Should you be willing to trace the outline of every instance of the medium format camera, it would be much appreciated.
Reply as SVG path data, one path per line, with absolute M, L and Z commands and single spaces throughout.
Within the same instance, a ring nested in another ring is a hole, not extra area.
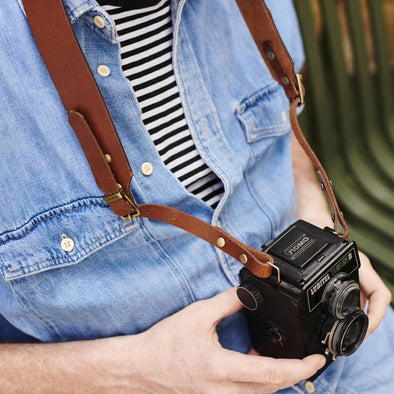
M 358 278 L 360 263 L 355 243 L 342 239 L 329 228 L 322 229 L 301 220 L 293 224 L 275 239 L 266 243 L 262 249 L 274 258 L 275 269 L 270 278 L 264 279 L 257 277 L 245 268 L 240 271 L 241 284 L 237 291 L 237 295 L 245 307 L 252 344 L 261 355 L 278 358 L 301 358 L 314 353 L 324 354 L 327 358 L 326 367 L 340 355 L 347 356 L 356 351 L 365 337 L 368 326 L 368 317 L 360 308 L 360 290 Z

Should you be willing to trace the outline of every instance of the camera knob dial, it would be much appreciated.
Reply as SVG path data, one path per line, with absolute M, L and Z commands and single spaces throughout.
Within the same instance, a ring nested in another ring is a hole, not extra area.
M 257 310 L 263 303 L 264 299 L 262 294 L 260 290 L 255 286 L 251 284 L 247 283 L 237 288 L 237 295 L 240 301 L 246 309 L 253 311 Z

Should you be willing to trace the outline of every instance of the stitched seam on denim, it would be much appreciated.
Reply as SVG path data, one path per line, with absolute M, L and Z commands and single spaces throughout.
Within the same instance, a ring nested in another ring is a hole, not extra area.
M 337 391 L 332 391 L 336 389 L 336 386 L 334 389 L 332 386 L 323 376 L 319 376 L 317 380 L 314 383 L 316 389 L 316 393 L 328 393 L 335 392 Z
M 239 283 L 239 279 L 238 274 L 235 274 L 233 268 L 236 261 L 239 265 L 240 263 L 238 272 L 242 267 L 241 263 L 236 259 L 231 256 L 226 254 L 218 248 L 215 248 L 218 253 L 219 257 L 222 256 L 221 262 L 225 265 L 227 273 L 226 276 L 230 276 L 234 281 L 229 278 L 228 279 L 232 285 Z M 226 220 L 226 206 L 222 213 L 222 217 L 221 221 L 222 225 L 227 232 L 242 242 L 244 241 L 238 232 L 234 228 L 228 220 Z
M 26 227 L 20 236 L 13 237 L 11 236 L 4 241 L 0 241 L 0 246 L 10 241 L 15 240 L 22 238 L 27 234 L 33 230 L 36 226 L 46 221 L 64 214 L 69 213 L 82 208 L 92 206 L 99 206 L 106 207 L 107 205 L 101 197 L 90 197 L 71 201 L 70 203 L 59 205 L 48 210 L 39 213 L 35 215 L 25 223 L 16 229 L 6 231 L 0 234 L 0 237 L 12 233 L 19 231 Z M 80 202 L 81 205 L 69 209 L 65 209 L 64 207 L 72 205 Z M 84 201 L 88 201 L 93 199 L 98 199 L 94 202 L 84 203 Z M 60 211 L 52 214 L 50 213 L 54 211 Z M 39 218 L 46 215 L 49 215 L 40 219 Z
M 99 248 L 104 246 L 100 241 L 106 238 L 108 242 L 118 239 L 115 235 L 120 232 L 119 237 L 129 234 L 134 227 L 136 228 L 138 224 L 138 221 L 133 221 L 121 227 L 96 239 L 83 247 L 83 249 L 74 254 L 67 257 L 60 257 L 53 259 L 42 260 L 31 265 L 23 266 L 16 269 L 8 269 L 9 272 L 16 272 L 22 270 L 26 268 L 31 268 L 28 274 L 32 274 L 37 271 L 42 272 L 43 269 L 48 268 L 50 269 L 59 266 L 69 265 L 76 264 L 84 258 L 91 254 Z M 64 262 L 57 264 L 53 264 L 49 266 L 41 268 L 36 266 L 42 266 L 46 264 L 50 263 L 61 260 Z M 89 250 L 92 245 L 97 245 L 97 248 Z M 129 232 L 123 232 L 122 233 L 123 229 L 128 229 L 131 228 Z M 34 270 L 33 267 L 38 267 Z M 24 272 L 23 276 L 27 275 Z
M 170 256 L 170 255 L 165 248 L 159 241 L 154 238 L 148 229 L 143 220 L 142 219 L 141 223 L 141 227 L 144 231 L 145 233 L 150 239 L 152 241 L 156 244 L 168 259 L 169 262 L 171 262 L 172 268 L 176 268 L 174 269 L 179 273 L 182 278 L 184 283 L 185 283 L 192 300 L 192 302 L 196 302 L 196 298 L 192 290 L 186 275 L 176 263 Z M 168 265 L 167 258 L 163 258 L 165 264 L 171 268 L 169 263 Z
M 40 323 L 48 330 L 52 337 L 61 339 L 60 338 L 59 334 L 57 332 L 56 328 L 52 326 L 49 322 L 42 318 L 34 309 L 31 305 L 26 302 L 22 296 L 20 295 L 15 287 L 15 283 L 11 281 L 11 287 L 15 295 L 15 296 L 26 311 L 31 316 Z M 28 304 L 30 307 L 29 309 Z
M 275 81 L 270 84 L 255 92 L 250 94 L 250 95 L 240 101 L 239 105 L 237 106 L 236 110 L 239 111 L 245 107 L 245 110 L 252 108 L 260 101 L 265 97 L 266 97 L 278 91 L 279 87 L 279 84 Z
M 335 390 L 335 394 L 357 394 L 360 392 L 353 390 L 345 389 L 338 387 Z
M 217 116 L 217 110 L 209 94 L 205 84 L 192 47 L 186 29 L 183 29 L 185 37 L 183 39 L 183 47 L 187 52 L 189 59 L 188 66 L 192 65 L 193 69 L 193 74 L 197 75 L 197 81 L 200 84 L 196 91 L 202 91 L 206 93 L 207 100 L 204 100 L 199 104 L 204 107 L 202 121 L 207 118 L 209 119 L 217 133 L 220 134 L 220 138 L 223 142 L 221 146 L 222 154 L 227 156 L 232 162 L 237 163 L 236 159 L 225 141 L 226 141 L 220 122 Z M 191 134 L 194 141 L 198 141 L 201 146 L 207 145 L 202 140 L 200 136 L 205 134 L 195 132 L 193 125 L 197 125 L 199 122 L 194 120 L 193 114 L 190 110 L 191 106 L 190 104 L 189 95 L 184 93 L 184 88 L 185 84 L 182 79 L 182 75 L 189 75 L 189 71 L 182 67 L 183 63 L 179 61 L 179 51 L 177 51 L 176 62 L 174 62 L 174 76 L 182 83 L 178 83 L 180 96 L 184 107 L 185 117 L 188 123 Z M 216 160 L 214 156 L 210 156 L 209 160 L 211 164 L 206 163 L 211 170 L 222 180 L 223 184 L 227 183 L 227 187 L 228 191 L 227 196 L 231 193 L 231 184 L 226 172 L 222 170 L 222 165 L 220 160 Z M 174 39 L 173 57 L 176 51 Z M 178 35 L 181 30 L 180 25 L 178 29 Z M 201 150 L 198 150 L 196 144 L 196 148 L 201 156 Z M 215 168 L 212 170 L 212 163 Z M 209 102 L 211 105 L 206 104 Z M 194 85 L 196 82 L 194 79 Z M 239 172 L 239 167 L 237 167 Z
M 293 389 L 296 393 L 301 394 L 303 394 L 305 392 L 303 388 L 302 389 L 302 384 L 304 384 L 300 382 L 300 383 L 297 384 L 290 387 L 289 388 L 289 389 Z M 304 382 L 306 381 L 302 381 Z
M 234 286 L 239 285 L 239 280 L 237 276 L 235 276 L 230 266 L 230 263 L 228 262 L 228 258 L 233 258 L 230 256 L 226 256 L 226 255 L 223 251 L 218 249 L 214 247 L 215 251 L 216 254 L 219 261 L 219 265 L 223 273 L 225 278 L 231 286 Z
M 262 130 L 263 131 L 274 131 L 278 130 L 279 135 L 284 134 L 289 130 L 289 125 L 285 123 L 281 123 L 281 124 L 266 126 L 268 127 L 259 127 L 255 133 L 247 133 L 250 134 L 260 134 Z M 271 134 L 267 136 L 269 137 L 273 134 Z
M 78 19 L 91 9 L 95 7 L 91 0 L 85 0 L 76 6 L 72 8 L 70 8 L 68 4 L 65 4 L 66 13 L 70 19 L 70 21 L 72 24 L 76 22 L 77 18 Z M 75 11 L 85 6 L 86 6 L 90 7 L 83 12 L 78 15 L 79 14 Z
M 88 21 L 87 18 L 83 18 L 82 21 L 84 26 L 85 26 L 91 30 L 98 34 L 99 38 L 111 43 L 115 43 L 116 39 L 116 33 L 111 30 L 113 29 L 107 28 L 100 28 L 95 25 L 95 24 Z M 111 24 L 110 23 L 107 16 L 99 9 L 95 8 L 97 9 L 92 9 L 87 11 L 87 12 L 91 12 L 96 11 L 96 15 L 98 15 L 105 19 L 107 25 Z M 84 50 L 83 49 L 83 54 L 84 54 L 86 58 L 86 48 L 87 47 L 83 46 Z
M 243 114 L 235 113 L 236 118 L 237 118 L 241 125 L 241 127 L 245 134 L 246 140 L 249 144 L 259 141 L 260 139 L 273 137 L 277 136 L 281 136 L 286 134 L 290 131 L 291 127 L 288 123 L 279 122 L 278 119 L 278 124 L 265 127 L 260 126 L 257 128 L 251 125 L 250 116 L 246 116 Z
M 269 96 L 278 92 L 279 85 L 276 81 L 245 98 L 237 105 L 234 111 L 236 117 L 241 124 L 242 128 L 244 131 L 248 143 L 252 143 L 264 138 L 284 135 L 288 132 L 290 128 L 288 123 L 281 122 L 278 117 L 277 124 L 257 127 L 248 127 L 251 122 L 250 120 L 250 116 L 246 116 L 249 110 L 253 110 L 255 108 L 262 102 L 264 98 Z M 259 120 L 263 121 L 264 119 Z
M 274 229 L 275 228 L 272 217 L 268 214 L 268 210 L 265 208 L 263 206 L 258 199 L 255 194 L 252 190 L 250 184 L 247 174 L 245 172 L 245 181 L 248 189 L 251 195 L 255 201 L 257 205 L 267 217 L 271 227 L 270 232 L 270 238 L 272 238 Z M 274 213 L 269 208 L 269 212 L 272 213 L 272 216 L 275 217 L 277 223 L 278 223 L 278 219 Z
M 279 130 L 278 132 L 274 132 L 274 128 L 272 132 L 268 134 L 267 131 L 269 129 L 260 129 L 260 131 L 254 132 L 255 135 L 253 137 L 249 132 L 245 130 L 246 138 L 248 144 L 252 144 L 252 145 L 263 139 L 265 139 L 284 136 L 288 133 L 289 133 L 290 129 L 284 126 L 283 130 Z

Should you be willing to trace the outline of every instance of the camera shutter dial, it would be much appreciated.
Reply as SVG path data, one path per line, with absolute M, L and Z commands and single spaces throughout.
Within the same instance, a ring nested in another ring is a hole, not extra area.
M 247 283 L 242 286 L 237 288 L 237 295 L 240 301 L 246 309 L 253 311 L 257 310 L 263 303 L 263 297 L 259 289 L 252 285 Z

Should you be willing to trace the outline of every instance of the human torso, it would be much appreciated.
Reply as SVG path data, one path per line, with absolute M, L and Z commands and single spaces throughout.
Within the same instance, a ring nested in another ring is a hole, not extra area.
M 0 62 L 1 145 L 0 149 L 1 199 L 8 202 L 0 212 L 0 259 L 2 275 L 0 280 L 1 314 L 21 329 L 43 341 L 72 340 L 141 332 L 159 320 L 198 299 L 206 298 L 238 282 L 239 263 L 199 239 L 167 225 L 144 219 L 124 221 L 115 216 L 103 200 L 78 141 L 68 124 L 65 112 L 30 35 L 22 7 L 14 0 L 0 8 L 1 45 L 6 51 Z M 163 163 L 141 119 L 141 113 L 135 96 L 121 69 L 119 50 L 114 27 L 107 14 L 93 1 L 66 0 L 65 4 L 76 34 L 109 109 L 134 173 L 131 189 L 138 203 L 152 202 L 176 207 L 224 229 L 253 247 L 259 248 L 262 243 L 276 235 L 295 217 L 295 201 L 290 152 L 290 125 L 287 117 L 288 103 L 280 87 L 273 80 L 256 49 L 234 1 L 172 1 L 174 37 L 172 58 L 175 76 L 193 140 L 200 155 L 224 184 L 224 195 L 215 210 L 186 190 Z M 300 43 L 294 31 L 294 14 L 289 1 L 270 1 L 270 6 L 285 41 L 298 63 L 302 61 Z M 225 341 L 232 348 L 246 349 L 247 339 L 236 340 L 232 333 L 244 330 L 242 319 L 238 317 L 233 320 Z M 61 248 L 62 235 L 73 240 L 74 246 L 70 252 Z M 102 77 L 96 71 L 101 64 L 111 70 L 109 77 Z M 154 170 L 148 177 L 141 170 L 141 165 L 148 161 Z M 97 27 L 93 21 L 98 14 L 107 22 L 104 28 Z

